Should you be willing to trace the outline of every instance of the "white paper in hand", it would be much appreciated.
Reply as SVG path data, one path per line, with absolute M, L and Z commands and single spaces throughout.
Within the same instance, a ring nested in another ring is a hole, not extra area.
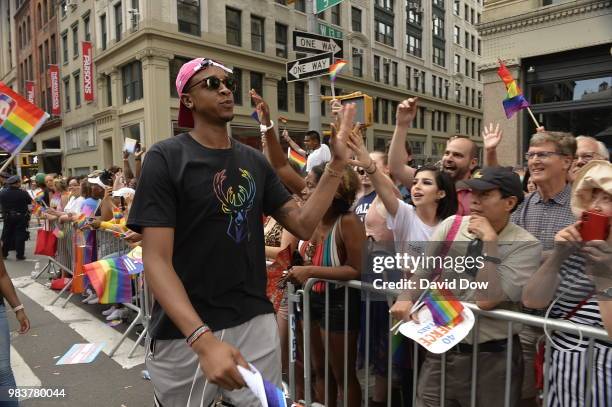
M 134 154 L 137 141 L 137 140 L 130 138 L 126 138 L 124 143 L 124 147 L 123 150 L 129 152 L 130 154 Z
M 417 312 L 419 323 L 412 321 L 403 323 L 399 328 L 399 332 L 405 336 L 412 339 L 431 352 L 437 354 L 444 353 L 457 344 L 467 336 L 473 327 L 475 319 L 472 311 L 465 306 L 462 312 L 463 321 L 451 328 L 444 326 L 435 326 L 432 315 L 427 306 L 424 306 Z
M 247 386 L 255 395 L 261 403 L 263 407 L 268 407 L 267 399 L 262 374 L 251 364 L 249 364 L 250 369 L 246 369 L 241 366 L 237 366 L 239 371 L 243 378 Z

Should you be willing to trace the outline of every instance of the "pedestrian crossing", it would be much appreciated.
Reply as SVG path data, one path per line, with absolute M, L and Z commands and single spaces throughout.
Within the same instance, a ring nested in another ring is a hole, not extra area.
M 55 292 L 35 281 L 29 275 L 12 279 L 14 285 L 21 295 L 25 295 L 55 317 L 84 338 L 87 343 L 104 343 L 105 345 L 102 351 L 108 355 L 113 347 L 121 338 L 121 333 L 98 319 L 94 315 L 75 305 L 70 303 L 64 308 L 60 307 L 63 301 L 59 301 L 53 306 L 49 305 L 56 296 Z M 136 342 L 127 337 L 112 358 L 124 369 L 130 369 L 144 364 L 144 347 L 138 347 L 132 357 L 128 359 L 128 354 Z

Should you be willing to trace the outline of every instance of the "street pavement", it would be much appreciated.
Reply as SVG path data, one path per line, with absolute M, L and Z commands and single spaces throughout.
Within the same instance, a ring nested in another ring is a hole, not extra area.
M 112 359 L 107 355 L 129 325 L 125 322 L 115 327 L 108 326 L 101 312 L 107 306 L 82 304 L 80 295 L 75 296 L 62 309 L 63 299 L 52 306 L 48 305 L 56 294 L 44 285 L 49 280 L 46 272 L 36 281 L 32 280 L 31 274 L 37 260 L 42 268 L 46 265 L 45 257 L 33 256 L 36 232 L 36 227 L 30 229 L 32 239 L 26 243 L 26 261 L 16 261 L 13 251 L 5 261 L 5 266 L 17 290 L 17 294 L 24 305 L 32 327 L 26 335 L 17 334 L 18 325 L 7 304 L 7 312 L 11 333 L 11 362 L 18 386 L 39 386 L 43 388 L 64 389 L 65 397 L 26 399 L 19 402 L 22 407 L 54 406 L 121 407 L 153 406 L 151 381 L 143 379 L 141 373 L 144 368 L 144 346 L 139 346 L 131 359 L 128 354 L 137 339 L 137 333 L 131 333 Z M 56 365 L 57 361 L 74 345 L 78 343 L 105 343 L 105 347 L 91 364 Z

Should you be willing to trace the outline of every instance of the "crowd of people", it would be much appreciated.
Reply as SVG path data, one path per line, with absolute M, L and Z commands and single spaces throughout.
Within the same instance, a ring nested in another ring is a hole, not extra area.
M 364 141 L 364 127 L 354 122 L 356 106 L 332 101 L 332 136 L 325 142 L 317 131 L 309 131 L 302 147 L 285 131 L 281 137 L 296 151 L 308 157 L 304 172 L 292 166 L 274 131 L 274 114 L 255 90 L 250 92 L 261 126 L 263 154 L 229 137 L 226 124 L 232 120 L 234 80 L 230 68 L 202 57 L 186 63 L 180 70 L 175 84 L 180 97 L 179 126 L 194 129 L 151 146 L 140 166 L 142 155 L 137 155 L 135 174 L 131 172 L 126 154 L 123 168 L 113 167 L 82 179 L 37 175 L 31 197 L 43 196 L 42 219 L 73 223 L 84 210 L 93 212 L 91 226 L 104 228 L 120 207 L 124 221 L 121 237 L 142 246 L 146 277 L 155 300 L 146 345 L 146 362 L 154 388 L 155 405 L 208 405 L 219 400 L 238 406 L 255 404 L 236 366 L 254 365 L 267 380 L 279 386 L 289 367 L 286 285 L 276 284 L 283 301 L 274 308 L 266 294 L 268 265 L 288 246 L 293 258 L 285 279 L 300 287 L 311 278 L 340 281 L 363 279 L 367 242 L 393 242 L 397 253 L 419 243 L 425 252 L 464 256 L 477 245 L 484 256 L 484 267 L 473 272 L 472 279 L 490 284 L 485 294 L 477 293 L 468 300 L 484 310 L 503 309 L 605 329 L 612 336 L 612 173 L 607 147 L 595 139 L 541 128 L 531 138 L 526 156 L 527 170 L 501 167 L 496 156 L 503 135 L 498 126 L 490 125 L 483 130 L 484 162 L 479 162 L 477 145 L 467 136 L 450 137 L 440 163 L 412 168 L 407 142 L 419 99 L 407 99 L 396 107 L 396 127 L 388 151 L 369 151 Z M 539 343 L 546 334 L 552 341 L 551 363 L 544 378 L 549 384 L 548 406 L 582 406 L 591 391 L 593 406 L 612 406 L 612 350 L 609 341 L 594 340 L 591 365 L 587 342 L 579 335 L 514 324 L 509 334 L 506 322 L 481 317 L 475 336 L 469 335 L 445 354 L 445 368 L 440 354 L 421 354 L 416 372 L 413 368 L 412 342 L 404 338 L 405 359 L 393 361 L 395 376 L 388 376 L 389 319 L 410 321 L 419 290 L 403 292 L 396 300 L 374 301 L 368 311 L 357 290 L 319 282 L 312 289 L 310 338 L 303 338 L 303 322 L 298 325 L 299 338 L 310 342 L 314 400 L 331 406 L 345 399 L 350 407 L 362 405 L 363 390 L 357 375 L 367 351 L 375 380 L 369 406 L 387 406 L 389 379 L 394 390 L 393 405 L 412 406 L 412 382 L 417 375 L 416 406 L 439 406 L 443 373 L 445 377 L 445 405 L 470 406 L 472 353 L 478 352 L 476 405 L 497 405 L 506 391 L 506 371 L 511 373 L 510 399 L 512 406 L 541 406 L 536 364 Z M 297 399 L 304 398 L 302 348 L 298 346 Z M 593 238 L 584 238 L 586 230 L 597 227 L 604 230 Z M 365 311 L 370 313 L 370 337 L 365 340 Z M 586 366 L 591 367 L 592 388 L 586 388 Z M 596 226 L 582 214 L 606 220 Z M 443 278 L 452 278 L 452 270 L 441 270 Z M 512 359 L 507 357 L 509 339 L 512 344 Z M 327 356 L 324 346 L 326 335 L 330 343 Z M 427 278 L 440 278 L 423 270 Z

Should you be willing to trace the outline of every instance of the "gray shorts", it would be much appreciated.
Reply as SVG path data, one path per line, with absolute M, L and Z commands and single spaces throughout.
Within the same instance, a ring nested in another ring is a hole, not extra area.
M 146 364 L 154 389 L 156 406 L 171 407 L 207 407 L 219 397 L 237 406 L 260 406 L 259 402 L 248 388 L 232 391 L 225 390 L 207 381 L 199 365 L 198 357 L 183 339 L 171 340 L 153 340 L 147 337 L 146 348 Z M 281 387 L 281 356 L 278 329 L 274 314 L 264 314 L 256 317 L 238 326 L 215 332 L 217 338 L 237 348 L 246 360 L 255 366 L 267 380 Z

